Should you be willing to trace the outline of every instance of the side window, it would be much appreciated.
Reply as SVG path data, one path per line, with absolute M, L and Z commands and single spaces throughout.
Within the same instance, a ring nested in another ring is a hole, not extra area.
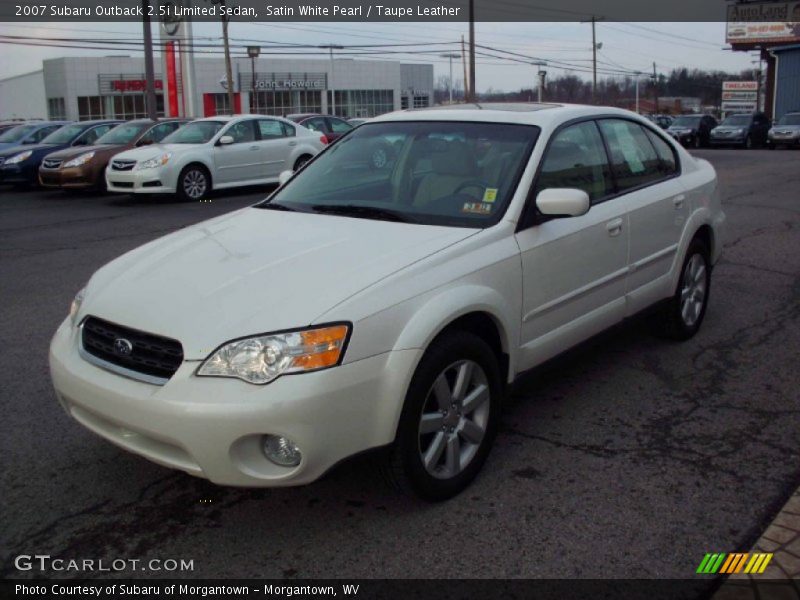
M 547 149 L 542 163 L 542 167 L 536 183 L 534 198 L 541 191 L 548 188 L 576 188 L 587 192 L 593 204 L 613 191 L 613 187 L 605 151 L 601 137 L 594 122 L 588 121 L 567 127 L 556 134 Z
M 233 137 L 234 143 L 241 143 L 254 141 L 256 139 L 255 132 L 255 124 L 253 120 L 248 120 L 239 122 L 230 127 L 225 134 Z
M 660 169 L 663 176 L 669 176 L 677 173 L 677 162 L 675 153 L 671 146 L 658 135 L 644 127 L 646 133 L 656 152 L 660 162 Z
M 90 129 L 81 135 L 74 143 L 74 145 L 91 145 L 102 135 L 111 129 L 111 125 L 103 125 Z
M 339 119 L 329 118 L 328 121 L 330 125 L 331 130 L 335 133 L 345 133 L 352 129 L 352 126 L 348 123 Z
M 280 121 L 269 119 L 259 119 L 258 124 L 261 140 L 267 140 L 276 139 L 284 137 L 284 129 Z
M 281 121 L 280 123 L 283 129 L 285 137 L 294 137 L 296 134 L 296 128 L 292 125 Z
M 650 142 L 642 129 L 638 124 L 628 121 L 613 119 L 604 119 L 598 122 L 608 145 L 612 169 L 619 192 L 647 184 L 662 178 L 660 161 L 653 146 Z

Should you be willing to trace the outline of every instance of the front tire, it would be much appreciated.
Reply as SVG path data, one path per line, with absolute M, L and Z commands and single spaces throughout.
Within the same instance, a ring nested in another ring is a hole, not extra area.
M 415 372 L 408 390 L 401 416 L 396 440 L 384 465 L 384 472 L 391 484 L 402 491 L 410 491 L 427 500 L 440 501 L 456 495 L 468 486 L 482 467 L 493 443 L 502 393 L 501 376 L 495 353 L 483 339 L 469 332 L 455 331 L 437 338 L 426 351 Z
M 183 201 L 201 201 L 207 197 L 211 187 L 210 178 L 206 170 L 202 167 L 198 165 L 189 165 L 181 171 L 178 179 L 177 190 L 179 198 Z
M 690 244 L 685 257 L 677 287 L 674 295 L 655 317 L 656 334 L 675 340 L 686 340 L 694 336 L 701 326 L 706 310 L 708 302 L 711 282 L 710 277 L 711 268 L 709 251 L 705 244 L 702 240 L 695 238 Z

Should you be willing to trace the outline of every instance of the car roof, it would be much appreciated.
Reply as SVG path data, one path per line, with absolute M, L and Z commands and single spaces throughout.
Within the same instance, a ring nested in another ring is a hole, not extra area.
M 477 103 L 406 110 L 388 113 L 370 120 L 370 124 L 391 121 L 418 121 L 422 120 L 439 121 L 464 121 L 527 124 L 541 126 L 549 126 L 562 123 L 569 120 L 585 117 L 617 115 L 645 119 L 630 111 L 613 107 L 570 104 L 540 103 Z

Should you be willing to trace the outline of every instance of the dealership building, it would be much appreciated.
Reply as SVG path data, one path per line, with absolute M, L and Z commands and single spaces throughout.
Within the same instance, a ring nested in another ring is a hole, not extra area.
M 274 115 L 308 112 L 334 113 L 344 117 L 370 117 L 400 109 L 431 106 L 433 99 L 433 66 L 428 64 L 407 64 L 391 61 L 340 59 L 294 59 L 262 57 L 253 62 L 248 58 L 233 58 L 234 111 Z M 0 118 L 40 118 L 82 120 L 105 118 L 136 118 L 146 116 L 144 58 L 121 56 L 104 57 L 69 57 L 45 60 L 41 70 L 18 77 L 0 81 Z M 193 57 L 190 71 L 181 60 L 170 62 L 168 56 L 156 61 L 156 96 L 159 115 L 199 117 L 230 113 L 223 59 Z

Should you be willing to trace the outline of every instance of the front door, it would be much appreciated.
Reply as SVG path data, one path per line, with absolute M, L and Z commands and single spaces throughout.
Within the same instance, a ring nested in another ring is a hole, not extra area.
M 222 134 L 233 137 L 233 142 L 225 145 L 217 144 L 214 148 L 214 157 L 217 173 L 215 181 L 224 184 L 239 183 L 264 178 L 265 169 L 263 155 L 257 139 L 255 124 L 255 120 L 245 120 L 234 123 Z
M 595 121 L 584 121 L 567 127 L 554 134 L 544 154 L 541 169 L 528 200 L 533 203 L 538 192 L 550 188 L 577 188 L 588 192 L 592 205 L 587 214 L 578 217 L 546 218 L 529 207 L 530 222 L 522 223 L 516 237 L 521 253 L 523 277 L 523 301 L 520 362 L 521 370 L 532 367 L 622 319 L 624 315 L 626 278 L 628 262 L 628 214 L 624 197 L 615 197 L 607 156 Z

